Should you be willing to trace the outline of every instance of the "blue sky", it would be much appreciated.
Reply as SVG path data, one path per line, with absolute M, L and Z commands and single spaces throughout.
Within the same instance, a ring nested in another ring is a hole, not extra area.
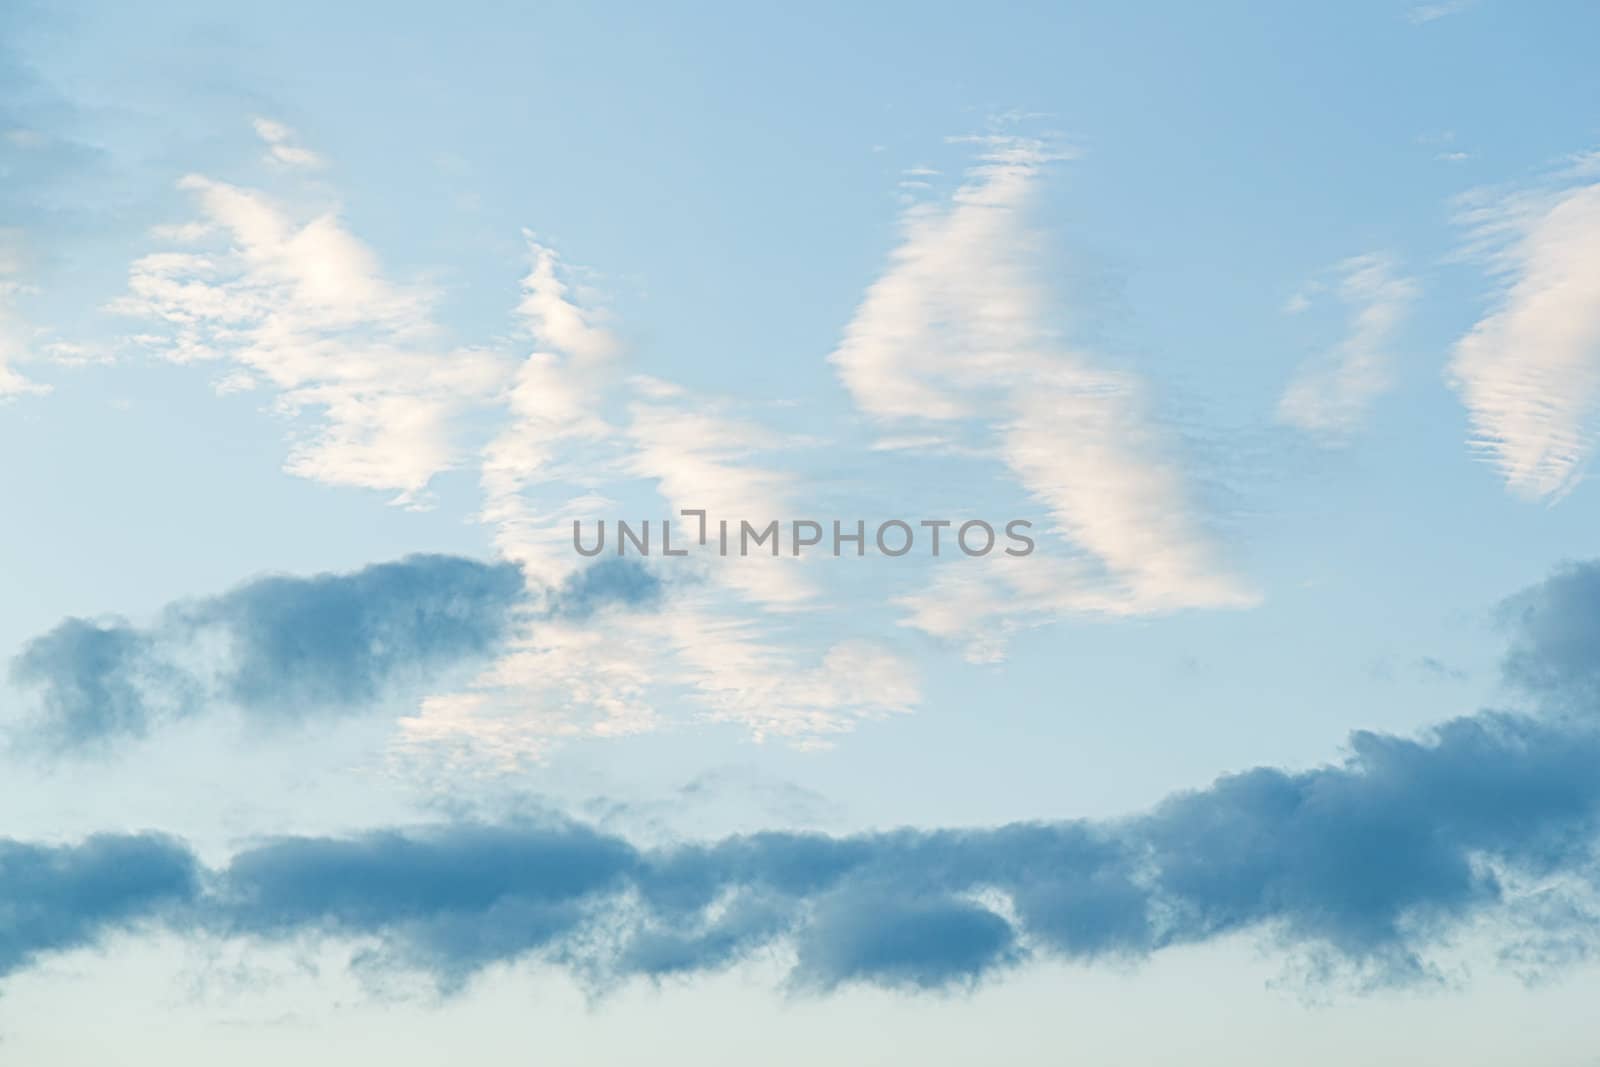
M 1600 401 L 1600 108 L 1590 5 L 1468 2 L 1299 5 L 612 6 L 16 3 L 0 15 L 0 716 L 0 1035 L 22 1063 L 301 1061 L 634 1061 L 952 1063 L 1592 1062 L 1596 910 L 1596 494 L 1586 481 Z M 581 557 L 571 524 L 684 520 L 681 509 L 784 529 L 784 556 Z M 788 553 L 794 521 L 911 525 L 907 555 Z M 947 540 L 965 520 L 1031 522 L 1032 553 L 967 557 Z M 932 556 L 922 522 L 947 520 L 944 553 Z

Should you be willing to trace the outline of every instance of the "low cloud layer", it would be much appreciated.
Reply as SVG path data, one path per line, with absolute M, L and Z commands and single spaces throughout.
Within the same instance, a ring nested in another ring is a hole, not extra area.
M 1486 712 L 1446 722 L 1419 738 L 1357 732 L 1342 763 L 1301 772 L 1260 767 L 1169 798 L 1137 816 L 975 829 L 919 829 L 841 837 L 768 832 L 707 843 L 648 847 L 565 820 L 387 829 L 346 837 L 285 837 L 239 852 L 225 867 L 202 874 L 184 849 L 156 838 L 96 838 L 72 849 L 0 844 L 0 971 L 18 971 L 40 952 L 92 943 L 108 930 L 159 922 L 178 930 L 276 941 L 317 936 L 358 941 L 369 959 L 423 972 L 452 989 L 491 964 L 530 959 L 566 967 L 590 986 L 712 971 L 765 952 L 790 960 L 793 985 L 820 991 L 854 983 L 909 989 L 960 987 L 1034 958 L 1138 960 L 1166 948 L 1252 931 L 1323 968 L 1379 983 L 1423 979 L 1448 938 L 1481 921 L 1505 933 L 1507 955 L 1522 964 L 1567 960 L 1590 949 L 1600 827 L 1600 725 L 1592 710 L 1594 633 L 1600 617 L 1600 563 L 1570 566 L 1509 602 L 1504 612 L 1515 632 L 1505 674 L 1539 710 L 1528 714 Z
M 70 618 L 27 644 L 11 663 L 12 682 L 36 695 L 36 715 L 22 727 L 25 738 L 59 750 L 89 747 L 143 735 L 159 724 L 225 706 L 267 721 L 362 710 L 397 692 L 421 686 L 451 669 L 480 662 L 497 651 L 524 616 L 587 617 L 608 604 L 646 608 L 660 596 L 660 580 L 632 561 L 605 561 L 575 575 L 536 607 L 517 565 L 438 555 L 418 555 L 349 573 L 258 578 L 220 595 L 171 604 L 152 624 Z

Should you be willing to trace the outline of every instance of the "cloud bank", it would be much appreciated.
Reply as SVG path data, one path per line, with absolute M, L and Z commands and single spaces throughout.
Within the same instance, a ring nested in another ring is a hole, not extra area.
M 591 987 L 713 971 L 762 954 L 788 960 L 790 984 L 819 991 L 860 983 L 905 990 L 960 987 L 1040 957 L 1082 962 L 1141 959 L 1168 948 L 1253 932 L 1331 972 L 1372 984 L 1430 977 L 1436 953 L 1467 928 L 1488 927 L 1502 935 L 1506 958 L 1522 964 L 1567 960 L 1593 949 L 1600 827 L 1600 721 L 1595 714 L 1594 635 L 1600 632 L 1600 563 L 1573 565 L 1507 603 L 1504 614 L 1514 633 L 1505 678 L 1540 709 L 1533 713 L 1484 712 L 1443 723 L 1418 739 L 1358 731 L 1341 763 L 1299 772 L 1259 767 L 1171 797 L 1130 818 L 1019 824 L 990 829 L 913 829 L 848 836 L 779 832 L 647 847 L 566 819 L 385 829 L 344 837 L 280 837 L 240 851 L 224 867 L 203 872 L 183 848 L 151 837 L 101 838 L 55 850 L 14 842 L 0 845 L 0 971 L 18 971 L 41 952 L 94 943 L 108 932 L 160 923 L 180 931 L 275 941 L 313 937 L 351 942 L 367 962 L 422 971 L 450 990 L 492 965 L 530 959 L 566 968 Z

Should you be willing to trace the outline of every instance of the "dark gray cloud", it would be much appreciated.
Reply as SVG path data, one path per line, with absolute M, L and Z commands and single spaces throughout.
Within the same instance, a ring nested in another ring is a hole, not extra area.
M 1017 933 L 1010 922 L 984 905 L 946 896 L 923 897 L 870 891 L 836 893 L 821 901 L 797 939 L 796 979 L 828 990 L 849 981 L 928 989 L 975 981 L 986 971 L 1018 958 Z
M 28 966 L 39 954 L 95 944 L 105 933 L 132 928 L 164 918 L 187 922 L 199 889 L 199 865 L 183 844 L 153 835 L 103 835 L 69 846 L 43 846 L 0 839 L 0 977 Z
M 1341 970 L 1369 983 L 1423 979 L 1450 937 L 1477 923 L 1507 932 L 1506 958 L 1519 966 L 1569 962 L 1590 952 L 1595 935 L 1592 899 L 1600 887 L 1600 721 L 1587 697 L 1591 669 L 1574 634 L 1597 633 L 1582 616 L 1600 617 L 1600 587 L 1574 567 L 1519 598 L 1509 674 L 1563 709 L 1558 715 L 1486 712 L 1449 721 L 1418 738 L 1358 732 L 1341 763 L 1305 771 L 1260 768 L 1224 777 L 1127 818 L 862 834 L 757 833 L 710 842 L 647 847 L 569 820 L 467 823 L 339 837 L 288 837 L 250 847 L 200 881 L 172 875 L 184 906 L 159 912 L 166 922 L 268 941 L 316 936 L 354 939 L 374 962 L 420 970 L 452 989 L 491 964 L 528 959 L 564 966 L 598 989 L 634 977 L 660 978 L 706 973 L 767 952 L 790 961 L 792 985 L 821 991 L 856 983 L 915 990 L 963 986 L 1035 958 L 1136 961 L 1167 948 L 1243 933 L 1264 937 L 1322 970 Z M 100 892 L 109 867 L 66 865 L 46 890 L 0 865 L 0 945 L 19 936 L 4 919 L 50 900 L 57 933 L 2 956 L 15 969 L 33 953 L 94 938 L 109 925 L 156 914 Z M 66 919 L 79 901 L 92 918 L 79 927 Z M 162 869 L 189 870 L 180 851 Z
M 1507 600 L 1500 608 L 1501 619 L 1511 628 L 1514 637 L 1503 666 L 1507 680 L 1539 699 L 1589 712 L 1600 705 L 1600 618 L 1600 561 L 1567 564 L 1543 582 Z
M 213 599 L 178 606 L 170 615 L 177 626 L 190 633 L 219 629 L 231 638 L 233 662 L 224 677 L 225 696 L 247 709 L 359 706 L 374 701 L 397 680 L 421 681 L 444 666 L 490 653 L 505 636 L 525 592 L 521 569 L 510 563 L 489 564 L 452 556 L 419 555 L 346 574 L 325 574 L 308 578 L 277 576 L 258 579 Z
M 180 677 L 162 662 L 152 638 L 119 621 L 99 623 L 71 617 L 27 645 L 11 664 L 11 679 L 18 685 L 39 689 L 42 717 L 39 728 L 52 742 L 69 743 L 81 740 L 143 734 L 151 715 L 150 704 L 157 692 L 181 693 Z
M 93 621 L 71 618 L 27 644 L 11 664 L 13 683 L 38 692 L 40 716 L 28 728 L 28 736 L 60 749 L 94 745 L 144 733 L 157 723 L 225 703 L 260 717 L 289 718 L 367 706 L 392 689 L 422 681 L 444 668 L 488 655 L 505 638 L 526 595 L 520 570 L 512 563 L 490 564 L 451 556 L 419 555 L 346 574 L 262 577 L 217 596 L 171 604 L 153 625 L 141 627 L 122 619 Z
M 572 574 L 552 595 L 549 610 L 553 615 L 573 619 L 589 618 L 603 608 L 614 606 L 643 609 L 657 605 L 661 599 L 663 584 L 658 575 L 632 560 L 618 558 L 599 561 Z
M 68 619 L 27 644 L 10 665 L 12 682 L 37 694 L 38 716 L 24 728 L 24 737 L 58 750 L 92 746 L 146 733 L 158 723 L 191 715 L 213 706 L 236 707 L 257 718 L 284 719 L 366 708 L 391 693 L 424 684 L 450 669 L 482 660 L 501 646 L 519 619 L 533 612 L 519 567 L 442 555 L 417 555 L 348 573 L 259 578 L 217 596 L 172 604 L 153 624 L 141 627 L 125 620 Z M 582 619 L 612 604 L 637 610 L 651 606 L 660 594 L 660 582 L 635 561 L 612 560 L 592 566 L 549 595 L 553 607 L 540 610 Z
M 1592 928 L 1577 900 L 1558 907 L 1547 891 L 1525 897 L 1507 892 L 1505 878 L 1595 883 L 1594 847 L 1600 814 L 1600 735 L 1513 716 L 1487 715 L 1454 721 L 1422 741 L 1361 733 L 1346 764 L 1302 773 L 1260 769 L 1226 778 L 1129 819 L 856 835 L 764 833 L 707 844 L 645 848 L 577 823 L 458 824 L 336 838 L 283 838 L 243 851 L 165 918 L 179 925 L 271 941 L 333 936 L 367 944 L 369 961 L 422 971 L 450 990 L 491 964 L 532 958 L 564 966 L 597 988 L 638 976 L 661 978 L 715 971 L 762 952 L 788 952 L 796 987 L 826 990 L 856 982 L 909 990 L 961 986 L 1031 958 L 1136 960 L 1167 947 L 1251 931 L 1371 982 L 1425 977 L 1431 952 L 1472 920 L 1499 915 L 1537 930 L 1537 940 L 1570 956 Z M 59 882 L 47 894 L 61 915 L 71 915 L 75 901 L 97 899 L 102 870 L 90 868 L 83 893 Z M 120 917 L 100 910 L 98 918 L 36 947 L 62 947 Z M 0 915 L 12 914 L 11 887 L 0 865 Z

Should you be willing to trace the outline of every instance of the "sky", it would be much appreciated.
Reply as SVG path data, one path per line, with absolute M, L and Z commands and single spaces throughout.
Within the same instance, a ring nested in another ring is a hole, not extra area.
M 795 1064 L 1594 1064 L 1600 984 L 1600 496 L 1588 482 L 1600 397 L 1600 10 L 1582 3 L 656 5 L 16 3 L 0 14 L 0 1059 L 33 1065 L 382 1062 Z

